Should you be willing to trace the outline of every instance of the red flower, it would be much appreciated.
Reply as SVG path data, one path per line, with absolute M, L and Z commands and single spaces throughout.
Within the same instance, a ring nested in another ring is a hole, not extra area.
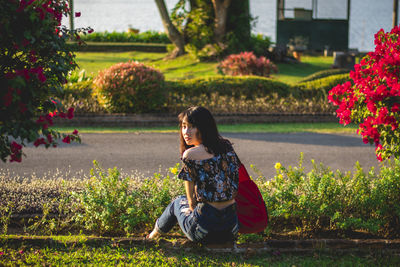
M 93 29 L 89 29 L 88 32 L 89 34 L 95 31 Z
M 65 136 L 62 141 L 63 142 L 69 144 L 70 144 L 71 140 L 71 138 L 68 134 L 68 136 Z
M 10 148 L 11 150 L 11 157 L 10 162 L 21 162 L 22 151 L 22 145 L 19 144 L 14 141 L 13 141 Z
M 400 110 L 400 104 L 396 103 L 394 103 L 391 109 L 392 112 L 395 113 L 399 112 Z
M 10 87 L 8 89 L 7 95 L 6 93 L 3 97 L 4 103 L 4 105 L 7 107 L 11 105 L 13 98 L 12 93 L 14 89 Z
M 68 119 L 72 119 L 74 116 L 74 107 L 73 109 L 72 107 L 68 109 L 67 116 Z
M 72 134 L 74 135 L 78 135 L 78 130 L 75 129 Z
M 53 142 L 53 139 L 51 134 L 48 134 L 47 137 L 48 142 L 51 143 Z
M 81 12 L 75 12 L 75 17 L 80 17 L 81 16 Z
M 25 113 L 27 110 L 26 104 L 22 103 L 19 103 L 20 112 L 23 113 Z
M 46 144 L 46 142 L 44 138 L 39 138 L 35 140 L 34 145 L 36 147 L 40 146 L 42 144 Z

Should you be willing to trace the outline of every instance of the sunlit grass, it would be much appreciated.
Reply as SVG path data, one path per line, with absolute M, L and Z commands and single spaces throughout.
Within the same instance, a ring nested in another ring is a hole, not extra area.
M 344 126 L 333 122 L 331 123 L 268 123 L 246 124 L 238 124 L 226 125 L 222 124 L 218 126 L 220 132 L 235 133 L 235 132 L 242 133 L 253 133 L 257 132 L 262 133 L 295 133 L 302 132 L 325 133 L 356 133 L 357 125 L 350 125 Z M 146 127 L 92 127 L 78 126 L 74 127 L 70 126 L 66 126 L 62 127 L 56 127 L 56 129 L 62 132 L 70 132 L 77 128 L 80 133 L 165 133 L 178 132 L 177 126 Z
M 134 60 L 139 61 L 156 68 L 162 71 L 167 80 L 176 80 L 212 76 L 218 75 L 217 70 L 218 62 L 200 62 L 186 55 L 170 60 L 164 60 L 166 53 L 153 53 L 134 51 L 129 52 L 76 52 L 76 59 L 80 69 L 85 69 L 89 76 L 96 76 L 99 70 L 102 70 L 120 62 L 126 62 L 130 60 Z M 302 56 L 302 63 L 278 63 L 279 73 L 271 76 L 280 81 L 290 83 L 294 83 L 309 75 L 321 70 L 329 69 L 333 63 L 333 57 L 313 56 Z
M 70 244 L 55 246 L 15 246 L 10 247 L 0 246 L 0 265 L 4 266 L 33 265 L 49 266 L 53 265 L 60 266 L 96 265 L 107 266 L 121 265 L 136 266 L 398 266 L 400 262 L 400 256 L 392 253 L 383 253 L 378 251 L 362 252 L 355 253 L 350 250 L 346 253 L 334 251 L 320 251 L 296 253 L 283 253 L 276 251 L 257 253 L 252 252 L 248 253 L 220 253 L 206 250 L 201 248 L 189 251 L 182 249 L 169 249 L 162 246 L 138 245 L 127 247 L 113 246 L 106 244 L 98 246 L 93 246 L 83 240 L 82 245 L 76 245 L 75 241 L 69 241 Z

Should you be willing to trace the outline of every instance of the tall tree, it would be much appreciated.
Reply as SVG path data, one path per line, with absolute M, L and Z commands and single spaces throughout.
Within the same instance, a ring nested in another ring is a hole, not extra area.
M 171 41 L 175 46 L 176 47 L 170 56 L 173 58 L 184 54 L 185 52 L 184 46 L 185 46 L 184 38 L 182 34 L 178 31 L 171 21 L 167 8 L 165 4 L 164 0 L 155 0 L 156 3 L 161 17 L 164 28 L 168 36 Z
M 215 14 L 215 15 L 214 38 L 217 43 L 221 43 L 223 41 L 226 31 L 227 17 L 228 13 L 228 9 L 231 3 L 231 0 L 212 0 L 213 5 Z

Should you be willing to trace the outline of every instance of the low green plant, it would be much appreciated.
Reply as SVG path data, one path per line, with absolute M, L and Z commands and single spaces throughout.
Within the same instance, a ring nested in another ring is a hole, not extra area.
M 146 31 L 141 33 L 129 32 L 115 32 L 117 31 L 110 32 L 107 31 L 103 32 L 93 32 L 90 34 L 85 35 L 85 34 L 80 35 L 81 39 L 85 41 L 94 42 L 126 42 L 147 43 L 160 43 L 169 44 L 170 40 L 166 34 L 154 31 Z
M 121 235 L 139 231 L 155 221 L 174 196 L 183 190 L 174 184 L 169 175 L 163 178 L 160 174 L 156 174 L 151 178 L 145 179 L 140 182 L 129 177 L 122 178 L 117 168 L 109 169 L 107 173 L 94 160 L 94 167 L 91 171 L 91 177 L 81 192 L 72 194 L 78 204 L 74 219 L 77 223 L 81 225 L 87 230 L 102 235 Z
M 61 103 L 64 105 L 70 106 L 74 108 L 76 114 L 87 113 L 107 113 L 103 106 L 101 106 L 98 100 L 96 95 L 94 95 L 93 90 L 94 85 L 92 80 L 88 79 L 84 80 L 75 82 L 71 82 L 64 85 L 62 93 L 60 95 Z
M 250 76 L 237 77 L 227 76 L 215 76 L 217 77 L 212 77 L 189 79 L 178 81 L 167 81 L 167 87 L 169 88 L 169 92 L 174 95 L 183 95 L 185 98 L 198 96 L 202 94 L 210 95 L 213 93 L 218 93 L 219 95 L 230 96 L 237 98 L 244 96 L 248 99 L 251 99 L 257 97 L 264 97 L 276 93 L 280 96 L 286 96 L 295 93 L 287 84 L 269 78 Z
M 197 105 L 206 106 L 214 112 L 221 113 L 312 113 L 333 113 L 334 109 L 328 102 L 326 98 L 325 90 L 333 84 L 346 78 L 348 76 L 334 76 L 323 78 L 310 82 L 292 86 L 272 79 L 252 76 L 238 77 L 218 76 L 214 77 L 190 79 L 175 81 L 166 81 L 165 85 L 167 96 L 163 108 L 170 113 L 174 113 L 179 112 L 186 107 L 190 105 Z M 92 94 L 93 86 L 91 81 L 83 81 L 65 85 L 61 101 L 67 105 L 74 107 L 77 113 L 101 113 L 108 112 L 103 105 L 99 104 L 100 95 Z M 118 102 L 120 105 L 115 108 L 133 111 L 129 106 L 123 106 L 123 103 Z M 152 99 L 148 99 L 145 101 L 152 101 Z
M 69 74 L 67 78 L 68 83 L 74 83 L 79 82 L 92 80 L 92 77 L 87 75 L 87 73 L 85 69 L 81 69 L 80 71 L 76 71 L 76 70 L 69 72 Z
M 293 229 L 315 232 L 323 230 L 349 230 L 358 231 L 363 230 L 373 234 L 394 235 L 398 234 L 398 229 L 394 226 L 399 224 L 400 208 L 399 196 L 400 192 L 400 160 L 394 160 L 390 166 L 382 166 L 380 175 L 376 174 L 373 167 L 367 174 L 357 162 L 354 173 L 348 172 L 344 174 L 339 171 L 334 172 L 322 164 L 317 164 L 313 161 L 313 167 L 311 171 L 306 173 L 302 165 L 303 158 L 302 154 L 298 166 L 285 168 L 280 163 L 276 163 L 277 174 L 274 178 L 267 182 L 257 179 L 264 198 L 267 204 L 270 217 L 270 227 L 275 230 L 287 226 Z
M 153 68 L 138 62 L 130 61 L 129 62 L 116 64 L 100 72 L 94 80 L 94 92 L 100 104 L 108 111 L 118 113 L 139 113 L 159 111 L 164 103 L 165 99 L 164 77 L 161 72 Z
M 328 93 L 332 88 L 341 83 L 343 83 L 350 80 L 349 73 L 344 73 L 346 74 L 338 74 L 306 82 L 298 83 L 292 86 L 292 88 L 297 88 L 297 90 L 301 91 L 303 97 L 311 97 L 309 96 L 317 97 L 321 97 L 325 99 L 327 99 Z
M 332 69 L 322 70 L 314 73 L 305 77 L 299 81 L 298 82 L 298 83 L 309 82 L 319 79 L 334 75 L 341 74 L 345 74 L 351 72 L 347 69 L 343 69 L 339 68 L 340 69 Z
M 11 219 L 11 214 L 12 216 L 14 204 L 11 202 L 10 202 L 5 206 L 0 206 L 0 223 L 2 226 L 2 234 L 5 235 L 6 235 L 8 231 L 8 227 L 10 223 Z
M 250 43 L 251 48 L 250 51 L 252 51 L 255 55 L 259 57 L 261 56 L 265 56 L 269 54 L 269 48 L 272 42 L 271 43 L 271 39 L 269 36 L 265 36 L 262 34 L 251 34 Z

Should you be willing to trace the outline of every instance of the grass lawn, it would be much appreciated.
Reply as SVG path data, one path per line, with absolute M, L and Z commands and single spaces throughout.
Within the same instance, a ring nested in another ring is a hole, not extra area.
M 218 130 L 222 133 L 258 132 L 263 133 L 288 133 L 303 132 L 326 133 L 356 133 L 357 125 L 350 125 L 344 126 L 338 123 L 271 123 L 269 124 L 250 124 L 218 125 Z M 71 132 L 76 128 L 81 133 L 112 133 L 119 132 L 123 133 L 136 132 L 178 132 L 177 127 L 173 126 L 155 127 L 138 127 L 134 128 L 122 127 L 94 127 L 66 126 L 64 127 L 56 127 L 56 129 L 62 132 Z
M 137 266 L 400 266 L 400 256 L 382 252 L 381 250 L 368 252 L 352 252 L 342 253 L 334 251 L 321 251 L 294 253 L 266 252 L 258 254 L 252 253 L 220 253 L 207 251 L 201 248 L 195 251 L 186 251 L 182 249 L 175 250 L 156 245 L 136 245 L 128 247 L 111 246 L 107 244 L 99 246 L 84 242 L 71 242 L 67 240 L 74 236 L 66 238 L 65 245 L 44 246 L 39 244 L 34 246 L 24 245 L 0 246 L 0 266 L 6 266 L 35 265 L 46 266 L 50 265 L 63 266 L 93 265 L 110 266 L 122 265 Z
M 135 51 L 130 52 L 76 52 L 76 60 L 81 70 L 85 69 L 88 75 L 94 76 L 101 70 L 109 67 L 114 64 L 121 62 L 126 62 L 130 60 L 137 60 L 160 70 L 164 73 L 166 80 L 175 80 L 218 75 L 216 68 L 219 63 L 213 62 L 198 62 L 188 55 L 183 56 L 172 60 L 164 60 L 166 53 L 150 53 Z M 333 62 L 333 57 L 311 56 L 303 56 L 301 63 L 286 64 L 278 63 L 279 73 L 271 77 L 287 83 L 295 83 L 304 77 L 324 69 L 329 69 Z

